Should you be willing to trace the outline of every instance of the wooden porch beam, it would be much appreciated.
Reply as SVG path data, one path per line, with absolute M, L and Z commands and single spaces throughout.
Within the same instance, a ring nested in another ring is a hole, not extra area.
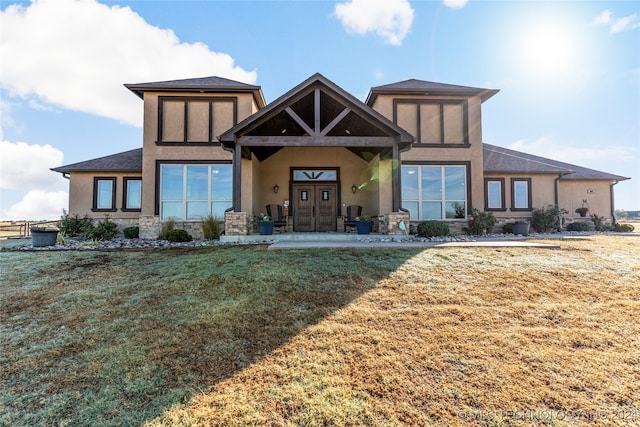
M 332 120 L 320 133 L 319 136 L 326 136 L 328 132 L 330 132 L 351 110 L 348 108 L 346 108 Z
M 320 98 L 320 89 L 315 87 L 314 92 L 314 131 L 313 135 L 319 137 L 321 129 L 320 130 L 321 124 L 320 117 L 321 111 Z
M 315 135 L 316 132 L 307 125 L 297 114 L 297 113 L 290 108 L 292 107 L 288 107 L 284 110 L 294 119 L 294 121 L 298 124 L 310 135 Z
M 391 137 L 368 136 L 360 137 L 349 136 L 341 137 L 319 136 L 300 137 L 298 136 L 241 136 L 237 142 L 238 145 L 247 146 L 270 146 L 285 147 L 289 146 L 296 147 L 357 147 L 380 148 L 397 146 L 395 138 Z

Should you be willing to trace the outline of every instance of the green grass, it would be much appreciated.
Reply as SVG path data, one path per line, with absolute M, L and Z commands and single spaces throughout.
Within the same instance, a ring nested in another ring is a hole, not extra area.
M 597 235 L 578 239 L 552 241 L 561 249 L 497 248 L 391 249 L 269 251 L 263 246 L 93 252 L 0 252 L 0 425 L 155 426 L 268 425 L 423 426 L 569 426 L 632 425 L 640 420 L 640 265 L 638 236 Z M 543 419 L 514 418 L 513 412 L 552 415 Z M 596 412 L 601 418 L 589 419 Z
M 109 252 L 77 252 L 1 253 L 0 298 L 2 317 L 0 336 L 0 382 L 3 392 L 0 398 L 0 425 L 138 425 L 160 415 L 174 405 L 188 401 L 193 395 L 256 361 L 294 336 L 302 329 L 340 308 L 398 267 L 413 251 L 322 251 L 268 252 L 262 246 L 180 250 Z

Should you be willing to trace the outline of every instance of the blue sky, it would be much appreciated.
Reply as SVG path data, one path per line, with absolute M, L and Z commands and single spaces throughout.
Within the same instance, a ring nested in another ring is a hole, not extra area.
M 501 90 L 483 105 L 483 138 L 485 142 L 633 178 L 615 185 L 617 209 L 640 210 L 640 1 L 568 1 L 564 2 L 447 0 L 443 1 L 376 0 L 326 1 L 133 1 L 43 0 L 32 2 L 2 1 L 0 8 L 0 219 L 58 218 L 68 202 L 68 182 L 49 168 L 142 147 L 142 102 L 122 84 L 216 75 L 260 85 L 269 103 L 317 71 L 363 101 L 371 87 L 411 78 Z

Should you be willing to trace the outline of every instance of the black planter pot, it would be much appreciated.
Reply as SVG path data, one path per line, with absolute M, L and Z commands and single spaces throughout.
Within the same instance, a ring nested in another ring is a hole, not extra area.
M 372 229 L 373 222 L 369 220 L 364 220 L 366 221 L 356 221 L 356 226 L 357 234 L 370 234 Z
M 527 236 L 529 233 L 530 224 L 528 222 L 524 221 L 518 221 L 513 224 L 512 229 L 512 233 L 515 235 L 520 235 Z
M 273 234 L 274 222 L 276 222 L 272 220 L 270 221 L 258 221 L 258 228 L 259 234 L 264 235 L 271 235 Z

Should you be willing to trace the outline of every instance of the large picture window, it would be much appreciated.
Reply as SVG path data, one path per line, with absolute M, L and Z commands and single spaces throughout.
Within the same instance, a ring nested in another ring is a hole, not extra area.
M 223 219 L 225 210 L 232 206 L 232 166 L 227 164 L 160 164 L 160 189 L 159 194 L 160 216 L 163 221 L 170 218 L 178 220 L 200 220 L 210 214 Z
M 94 180 L 93 205 L 93 211 L 100 212 L 112 212 L 116 211 L 115 204 L 116 196 L 115 192 L 116 184 L 116 177 L 95 177 Z
M 467 208 L 467 168 L 463 165 L 440 166 L 412 165 L 404 165 L 402 169 L 402 182 L 403 208 L 410 210 L 410 219 L 415 220 L 442 219 L 465 219 Z

